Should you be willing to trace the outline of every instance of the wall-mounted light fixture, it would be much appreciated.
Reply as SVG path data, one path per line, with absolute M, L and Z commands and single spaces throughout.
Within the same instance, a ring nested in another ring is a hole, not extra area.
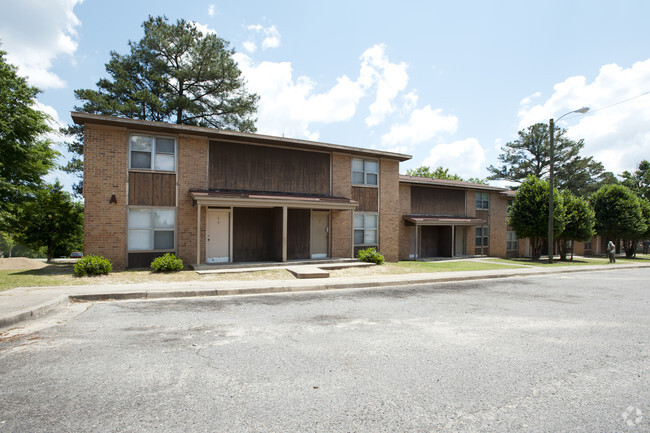
M 113 193 L 109 201 L 109 203 L 113 203 L 117 204 L 117 202 L 116 195 Z

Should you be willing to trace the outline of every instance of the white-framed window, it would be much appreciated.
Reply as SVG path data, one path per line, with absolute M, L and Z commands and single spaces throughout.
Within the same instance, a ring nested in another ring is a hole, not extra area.
M 366 160 L 354 158 L 352 160 L 352 185 L 369 185 L 378 186 L 378 161 L 374 160 Z
M 354 218 L 354 242 L 355 246 L 377 246 L 378 242 L 378 213 L 355 213 Z
M 475 244 L 476 247 L 488 247 L 489 241 L 489 231 L 487 226 L 484 226 L 480 227 L 476 227 Z
M 164 171 L 176 171 L 176 143 L 175 138 L 134 134 L 130 138 L 130 168 L 135 169 L 155 170 Z
M 518 239 L 515 232 L 511 230 L 507 230 L 507 250 L 511 251 L 514 250 L 518 250 Z
M 479 210 L 488 210 L 489 208 L 489 192 L 481 191 L 477 191 L 476 194 L 476 209 Z
M 128 250 L 132 251 L 145 250 L 173 250 L 175 246 L 175 225 L 176 213 L 175 209 L 132 208 L 128 210 Z

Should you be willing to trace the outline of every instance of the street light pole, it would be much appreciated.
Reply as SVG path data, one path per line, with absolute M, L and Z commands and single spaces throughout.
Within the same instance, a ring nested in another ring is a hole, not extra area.
M 554 221 L 554 192 L 553 179 L 554 149 L 554 120 L 552 117 L 549 121 L 549 179 L 549 207 L 548 230 L 548 255 L 549 263 L 552 264 L 554 251 L 553 245 L 554 241 L 553 233 Z M 558 118 L 558 121 L 569 114 L 576 113 L 584 114 L 589 111 L 589 107 L 582 107 L 582 108 L 568 112 Z
M 554 121 L 552 117 L 549 121 L 549 129 L 550 133 L 549 140 L 549 150 L 550 154 L 549 171 L 549 207 L 548 230 L 548 251 L 549 263 L 553 264 L 553 259 L 554 247 L 553 249 L 554 237 L 553 229 L 554 223 L 554 197 L 553 174 L 554 152 Z

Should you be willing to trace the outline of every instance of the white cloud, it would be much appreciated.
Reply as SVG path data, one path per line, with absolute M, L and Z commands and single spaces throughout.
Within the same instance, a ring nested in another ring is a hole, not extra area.
M 236 53 L 235 58 L 247 81 L 248 90 L 260 95 L 257 126 L 260 133 L 318 140 L 318 133 L 310 129 L 312 123 L 330 123 L 348 121 L 354 115 L 363 91 L 360 86 L 345 75 L 338 78 L 335 85 L 323 93 L 315 93 L 316 84 L 308 77 L 293 77 L 293 68 L 289 62 L 263 62 L 256 65 L 251 58 L 241 53 Z
M 257 48 L 257 44 L 252 39 L 258 34 L 262 34 L 264 37 L 261 43 L 262 49 L 265 50 L 269 48 L 279 48 L 281 37 L 279 32 L 275 25 L 271 25 L 270 27 L 265 27 L 259 24 L 247 26 L 248 30 L 254 33 L 248 41 L 244 42 L 244 47 L 250 52 L 254 52 Z
M 380 44 L 367 49 L 361 56 L 362 63 L 360 77 L 360 83 L 366 87 L 376 85 L 376 100 L 369 106 L 370 115 L 365 118 L 367 126 L 371 127 L 380 124 L 387 116 L 395 111 L 395 107 L 393 101 L 401 91 L 405 89 L 408 82 L 407 65 L 403 62 L 398 64 L 390 62 L 385 52 L 387 46 Z
M 7 60 L 18 67 L 21 75 L 27 76 L 30 83 L 42 89 L 66 87 L 66 83 L 61 78 L 51 71 L 52 63 L 62 56 L 73 56 L 77 48 L 77 34 L 76 29 L 81 23 L 73 11 L 74 6 L 83 0 L 50 0 L 46 1 L 32 0 L 15 1 L 3 2 L 2 11 L 0 15 L 0 38 L 3 50 L 7 51 Z
M 452 115 L 443 115 L 441 109 L 434 110 L 428 105 L 423 108 L 413 110 L 407 123 L 393 125 L 388 133 L 382 136 L 381 142 L 383 147 L 388 147 L 398 145 L 403 145 L 413 146 L 433 139 L 436 135 L 445 133 L 453 134 L 456 130 L 458 125 L 458 118 Z
M 483 149 L 476 138 L 469 138 L 468 139 L 436 145 L 430 152 L 429 156 L 423 160 L 421 165 L 427 166 L 435 168 L 441 166 L 449 169 L 450 173 L 456 174 L 465 179 L 473 177 L 480 177 L 486 158 Z
M 650 94 L 646 94 L 650 89 L 650 59 L 638 62 L 627 68 L 612 64 L 602 66 L 597 77 L 590 83 L 583 76 L 570 77 L 554 86 L 554 92 L 549 99 L 539 105 L 522 107 L 519 114 L 521 129 L 537 122 L 547 122 L 550 117 L 557 118 L 568 112 L 584 106 L 592 107 L 586 115 L 568 115 L 558 123 L 558 127 L 567 128 L 569 136 L 574 139 L 584 139 L 583 156 L 591 156 L 603 163 L 606 169 L 618 174 L 625 170 L 634 170 L 640 160 L 647 159 L 650 154 Z
M 207 25 L 199 23 L 200 22 L 193 21 L 192 23 L 198 30 L 202 32 L 204 36 L 210 34 L 217 34 L 216 30 L 215 30 L 211 28 Z
M 243 43 L 244 49 L 251 53 L 255 52 L 257 50 L 257 46 L 254 42 L 250 41 L 246 41 L 244 42 Z
M 208 14 L 210 17 L 214 17 L 215 13 L 215 6 L 214 4 L 210 4 L 208 8 Z

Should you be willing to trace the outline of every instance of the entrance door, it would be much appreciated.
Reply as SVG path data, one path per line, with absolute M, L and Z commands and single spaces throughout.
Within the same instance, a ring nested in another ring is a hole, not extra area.
M 207 209 L 207 221 L 206 234 L 207 238 L 206 245 L 206 263 L 222 263 L 231 261 L 229 253 L 230 247 L 230 211 L 219 209 Z
M 328 258 L 328 243 L 329 221 L 329 211 L 312 211 L 311 216 L 310 232 L 311 258 L 313 259 Z
M 465 254 L 465 231 L 466 233 L 465 227 L 457 226 L 455 229 L 455 256 L 461 256 Z

